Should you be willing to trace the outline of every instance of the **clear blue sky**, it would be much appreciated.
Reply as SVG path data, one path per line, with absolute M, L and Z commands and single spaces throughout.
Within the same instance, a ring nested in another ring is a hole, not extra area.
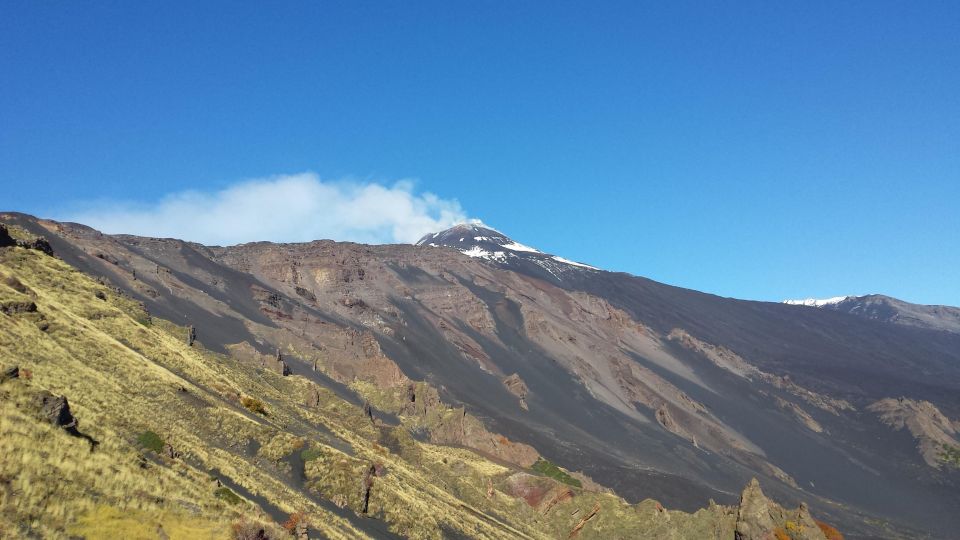
M 763 299 L 883 292 L 916 302 L 960 305 L 960 3 L 956 2 L 401 2 L 7 2 L 0 7 L 0 207 L 57 218 L 89 200 L 151 203 L 182 190 L 216 191 L 244 179 L 313 171 L 321 177 L 387 183 L 416 178 L 415 190 L 458 201 L 464 210 L 525 243 L 577 260 L 727 296 Z

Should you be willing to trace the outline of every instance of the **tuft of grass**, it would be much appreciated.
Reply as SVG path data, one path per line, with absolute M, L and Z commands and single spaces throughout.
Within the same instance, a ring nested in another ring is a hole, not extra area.
M 138 435 L 137 440 L 141 447 L 159 454 L 162 450 L 164 445 L 164 441 L 157 433 L 148 430 Z
M 553 463 L 545 459 L 541 458 L 531 467 L 531 469 L 555 480 L 578 488 L 582 487 L 581 481 L 572 477 Z
M 220 487 L 215 490 L 214 496 L 232 505 L 236 505 L 242 503 L 243 499 L 240 497 L 230 489 L 226 487 Z
M 241 403 L 245 408 L 251 412 L 265 416 L 267 416 L 267 413 L 264 402 L 260 400 L 252 397 L 241 397 Z

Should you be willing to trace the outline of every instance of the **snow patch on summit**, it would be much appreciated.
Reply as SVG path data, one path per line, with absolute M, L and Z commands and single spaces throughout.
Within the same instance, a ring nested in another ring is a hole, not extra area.
M 467 223 L 462 223 L 444 231 L 425 235 L 416 244 L 422 246 L 443 246 L 450 247 L 469 257 L 488 260 L 507 265 L 532 263 L 542 268 L 558 280 L 567 272 L 576 269 L 599 271 L 598 268 L 547 253 L 535 248 L 515 241 L 498 231 L 478 221 Z
M 782 301 L 782 303 L 792 305 L 799 305 L 815 307 L 824 307 L 822 306 L 837 304 L 849 298 L 856 298 L 853 296 L 848 295 L 844 296 L 840 296 L 824 299 L 820 299 L 810 298 L 806 299 L 786 300 Z

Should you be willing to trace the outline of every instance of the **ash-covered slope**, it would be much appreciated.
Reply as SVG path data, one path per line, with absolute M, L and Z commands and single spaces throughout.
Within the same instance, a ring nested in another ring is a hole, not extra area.
M 820 308 L 849 314 L 883 322 L 929 329 L 960 333 L 960 308 L 940 305 L 928 305 L 914 304 L 885 295 L 871 294 L 872 295 L 839 297 L 822 301 L 809 302 L 804 304 Z M 797 301 L 786 301 L 790 303 Z
M 85 227 L 8 214 L 6 218 L 47 236 L 59 256 L 89 274 L 104 276 L 168 319 L 195 325 L 206 346 L 239 355 L 246 351 L 293 350 L 294 368 L 313 363 L 326 375 L 390 409 L 384 395 L 417 380 L 430 384 L 444 403 L 461 407 L 506 443 L 475 430 L 469 438 L 449 424 L 424 425 L 435 437 L 476 448 L 503 460 L 524 461 L 523 444 L 570 470 L 581 471 L 632 501 L 654 496 L 670 506 L 693 509 L 712 499 L 732 503 L 743 484 L 756 474 L 775 498 L 792 504 L 805 499 L 817 515 L 841 524 L 850 537 L 922 530 L 941 537 L 959 528 L 960 478 L 948 460 L 929 462 L 912 431 L 892 428 L 873 403 L 902 396 L 931 404 L 947 418 L 960 419 L 960 335 L 897 325 L 801 306 L 733 300 L 570 263 L 519 244 L 490 229 L 459 227 L 423 238 L 418 246 L 370 246 L 322 241 L 299 244 L 256 243 L 229 247 L 206 247 L 181 241 L 104 235 Z

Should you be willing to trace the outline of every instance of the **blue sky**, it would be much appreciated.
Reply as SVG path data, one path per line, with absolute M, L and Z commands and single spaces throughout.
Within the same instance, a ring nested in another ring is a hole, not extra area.
M 94 2 L 4 2 L 0 7 L 0 207 L 56 218 L 82 217 L 105 228 L 126 226 L 131 232 L 204 231 L 214 240 L 219 217 L 242 240 L 255 240 L 259 229 L 234 227 L 226 213 L 249 224 L 268 211 L 272 224 L 261 236 L 294 241 L 311 234 L 375 241 L 399 241 L 420 228 L 462 217 L 479 218 L 520 241 L 569 258 L 723 295 L 766 300 L 882 291 L 915 302 L 960 305 L 960 4 L 954 2 L 549 2 L 440 2 Z M 202 224 L 193 208 L 216 208 Z M 233 200 L 244 200 L 243 211 L 224 210 Z M 280 194 L 294 193 L 288 213 Z

